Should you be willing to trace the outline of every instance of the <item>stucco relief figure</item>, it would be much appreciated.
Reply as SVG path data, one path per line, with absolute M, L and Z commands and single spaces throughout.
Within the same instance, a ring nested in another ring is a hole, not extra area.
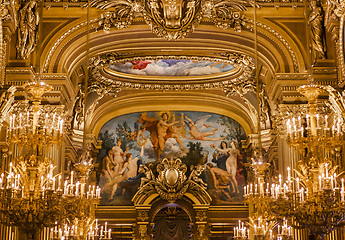
M 206 115 L 204 116 L 199 118 L 194 122 L 189 118 L 186 115 L 185 117 L 187 121 L 187 125 L 189 129 L 189 133 L 191 136 L 192 137 L 186 136 L 186 138 L 190 139 L 206 141 L 216 141 L 225 139 L 227 137 L 208 137 L 215 134 L 215 132 L 219 129 L 214 129 L 211 131 L 200 132 L 199 129 L 200 128 L 203 126 L 205 126 L 207 128 L 211 126 L 207 126 L 205 123 L 210 116 L 211 115 Z
M 19 58 L 23 59 L 27 59 L 29 55 L 33 52 L 37 44 L 38 38 L 38 32 L 39 18 L 37 2 L 35 1 L 30 1 L 25 4 L 23 8 L 19 12 L 19 23 L 18 30 L 17 49 L 17 53 Z
M 326 1 L 327 5 L 327 8 L 325 12 L 325 18 L 324 20 L 326 28 L 330 23 L 332 20 L 332 18 L 335 18 L 334 13 L 334 11 L 339 3 L 339 1 L 337 0 L 328 0 Z
M 224 154 L 227 153 L 229 154 L 227 159 L 226 160 L 226 170 L 229 174 L 230 178 L 230 182 L 232 186 L 233 190 L 233 192 L 239 193 L 238 183 L 236 179 L 237 167 L 237 160 L 240 156 L 240 153 L 239 148 L 236 141 L 235 142 L 234 140 L 230 142 L 231 148 L 219 148 L 211 144 L 211 147 L 213 147 L 220 152 Z
M 315 64 L 317 60 L 326 58 L 326 48 L 325 44 L 324 25 L 324 13 L 321 7 L 319 2 L 315 1 L 310 1 L 311 12 L 309 16 L 308 23 L 310 27 L 310 34 L 311 40 L 312 54 L 313 64 Z

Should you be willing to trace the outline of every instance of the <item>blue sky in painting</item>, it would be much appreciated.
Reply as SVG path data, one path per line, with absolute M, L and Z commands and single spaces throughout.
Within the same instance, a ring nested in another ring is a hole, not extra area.
M 125 73 L 138 75 L 157 76 L 195 76 L 208 75 L 231 71 L 234 69 L 233 65 L 221 62 L 203 61 L 186 60 L 166 59 L 158 60 L 143 61 L 139 60 L 130 62 L 118 63 L 110 65 L 110 69 L 120 72 Z
M 219 118 L 220 119 L 221 115 L 211 113 L 199 112 L 186 112 L 180 111 L 178 112 L 171 112 L 170 115 L 175 114 L 177 122 L 179 121 L 178 117 L 180 117 L 182 113 L 189 118 L 194 121 L 202 117 L 209 116 L 209 118 L 202 125 L 198 130 L 201 132 L 211 131 L 217 129 L 214 134 L 208 137 L 217 138 L 225 136 L 229 136 L 229 132 L 228 128 L 218 123 Z M 114 118 L 106 123 L 101 129 L 100 133 L 104 133 L 106 130 L 112 133 L 116 136 L 116 128 L 118 124 L 122 125 L 126 121 L 133 132 L 134 126 L 142 113 L 131 113 Z M 220 145 L 221 140 L 211 141 L 192 140 L 184 137 L 182 143 L 184 147 L 187 147 L 188 142 L 200 142 L 205 151 L 209 152 L 208 157 L 208 161 L 211 162 L 212 156 L 214 149 L 209 146 L 213 142 L 216 146 Z M 165 151 L 172 154 L 177 153 L 181 150 L 180 149 L 175 139 L 170 137 L 166 142 L 165 147 Z M 144 155 L 142 159 L 145 162 L 149 162 L 155 160 L 151 142 L 148 140 L 144 148 Z M 140 149 L 135 142 L 135 147 L 129 150 L 134 156 L 140 155 Z M 148 112 L 148 116 L 153 117 L 159 119 L 160 112 Z M 191 136 L 188 132 L 189 129 L 186 124 L 185 129 L 185 136 Z M 150 135 L 148 131 L 145 131 L 145 135 L 148 139 Z M 170 117 L 169 122 L 173 119 Z

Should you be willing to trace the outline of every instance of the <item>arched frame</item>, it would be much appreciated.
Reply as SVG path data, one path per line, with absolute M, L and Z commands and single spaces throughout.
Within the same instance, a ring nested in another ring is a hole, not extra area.
M 244 105 L 234 99 L 217 96 L 210 94 L 195 92 L 191 92 L 189 93 L 155 93 L 126 95 L 125 97 L 120 97 L 109 100 L 97 107 L 93 113 L 88 119 L 86 126 L 87 133 L 97 137 L 102 127 L 105 123 L 113 118 L 118 116 L 135 112 L 156 111 L 200 111 L 214 113 L 230 117 L 237 121 L 243 128 L 247 135 L 255 132 L 256 126 L 257 124 L 255 115 Z

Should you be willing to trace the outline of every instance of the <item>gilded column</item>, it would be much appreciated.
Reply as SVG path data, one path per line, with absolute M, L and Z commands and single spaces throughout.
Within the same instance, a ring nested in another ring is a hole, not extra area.
M 150 206 L 139 206 L 141 207 L 137 207 L 137 229 L 134 240 L 149 240 L 150 238 L 148 230 L 149 222 L 149 214 Z
M 208 208 L 202 207 L 194 206 L 194 209 L 196 213 L 195 219 L 195 223 L 196 231 L 194 237 L 195 240 L 208 240 L 209 238 L 209 234 L 207 234 L 207 214 Z

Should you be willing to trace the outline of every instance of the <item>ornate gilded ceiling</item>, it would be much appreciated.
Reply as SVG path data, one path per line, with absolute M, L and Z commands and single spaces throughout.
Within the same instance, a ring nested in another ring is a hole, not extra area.
M 118 98 L 149 94 L 156 95 L 165 92 L 173 95 L 181 92 L 191 96 L 201 92 L 209 94 L 210 99 L 214 97 L 224 97 L 237 103 L 237 107 L 245 108 L 245 114 L 250 113 L 250 128 L 254 129 L 257 104 L 265 105 L 266 116 L 270 104 L 272 110 L 283 99 L 287 100 L 296 98 L 295 87 L 306 80 L 308 65 L 308 55 L 306 29 L 305 6 L 303 2 L 285 1 L 258 1 L 254 8 L 254 1 L 188 1 L 177 1 L 121 0 L 106 1 L 96 0 L 91 2 L 91 7 L 87 9 L 87 3 L 78 1 L 45 1 L 41 21 L 41 44 L 35 53 L 26 60 L 18 61 L 15 47 L 12 43 L 8 52 L 13 68 L 9 67 L 6 72 L 14 79 L 21 81 L 23 74 L 34 75 L 39 71 L 43 72 L 40 78 L 61 84 L 66 88 L 63 92 L 65 101 L 74 106 L 82 96 L 77 94 L 84 80 L 85 68 L 89 57 L 91 70 L 88 84 L 89 92 L 94 98 L 90 108 L 89 114 L 105 107 L 114 95 Z M 163 59 L 218 62 L 229 65 L 233 65 L 234 69 L 218 73 L 183 76 L 167 76 L 170 74 L 155 76 L 133 74 L 134 61 L 159 61 Z M 315 71 L 324 75 L 334 74 L 332 59 L 321 60 Z M 260 100 L 255 97 L 257 90 L 253 73 L 257 56 Z M 117 67 L 126 62 L 131 62 L 127 72 Z M 17 36 L 12 35 L 12 42 L 16 42 Z M 328 49 L 334 46 L 328 41 Z M 327 54 L 331 59 L 333 54 Z

